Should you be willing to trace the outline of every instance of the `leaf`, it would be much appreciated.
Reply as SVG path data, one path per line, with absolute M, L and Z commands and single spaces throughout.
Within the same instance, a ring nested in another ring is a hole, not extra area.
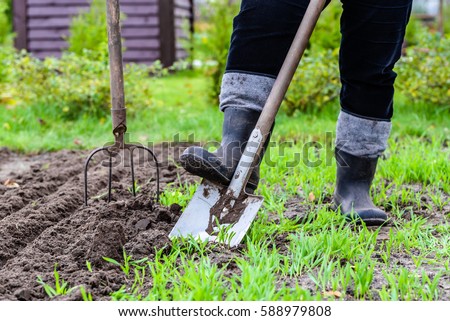
M 103 257 L 104 260 L 115 265 L 120 266 L 122 265 L 117 261 L 114 259 L 106 257 Z
M 4 187 L 5 186 L 8 188 L 20 188 L 20 186 L 15 180 L 11 179 L 7 179 L 4 183 Z
M 149 258 L 145 257 L 144 258 L 134 261 L 131 262 L 132 265 L 138 265 L 140 264 L 148 261 L 148 259 Z
M 336 298 L 340 298 L 342 297 L 342 293 L 338 291 L 326 291 L 322 293 L 325 298 L 328 298 L 332 297 Z

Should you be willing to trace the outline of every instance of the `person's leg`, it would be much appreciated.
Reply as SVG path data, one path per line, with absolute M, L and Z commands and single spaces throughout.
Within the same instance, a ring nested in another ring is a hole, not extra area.
M 234 18 L 233 31 L 226 70 L 222 80 L 220 99 L 220 108 L 224 113 L 223 134 L 221 146 L 216 153 L 211 153 L 199 147 L 190 147 L 180 157 L 181 164 L 187 171 L 215 182 L 227 185 L 230 181 L 251 132 L 254 128 L 270 92 L 308 5 L 309 0 L 242 0 L 240 13 Z M 246 189 L 251 192 L 257 187 L 259 179 L 259 168 L 255 167 Z
M 369 191 L 375 172 L 378 158 L 386 148 L 391 128 L 390 120 L 393 114 L 393 105 L 394 83 L 396 76 L 393 67 L 400 57 L 407 23 L 411 12 L 412 0 L 342 0 L 344 10 L 341 20 L 342 39 L 340 53 L 340 66 L 342 87 L 341 92 L 341 112 L 338 119 L 336 138 L 337 180 L 334 201 L 349 218 L 358 217 L 368 224 L 379 225 L 387 219 L 387 214 L 375 207 L 369 195 Z

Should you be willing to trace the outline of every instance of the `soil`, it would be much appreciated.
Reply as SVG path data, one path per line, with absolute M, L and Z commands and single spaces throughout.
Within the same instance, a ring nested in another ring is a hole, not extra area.
M 83 168 L 87 151 L 64 151 L 25 156 L 16 154 L 6 149 L 0 149 L 0 300 L 49 300 L 42 287 L 37 282 L 38 276 L 50 283 L 54 280 L 53 271 L 55 263 L 62 278 L 72 285 L 85 285 L 96 300 L 108 300 L 111 292 L 119 290 L 126 282 L 124 273 L 114 265 L 105 261 L 105 256 L 122 262 L 122 248 L 135 259 L 147 257 L 151 260 L 157 249 L 170 250 L 170 241 L 167 236 L 180 215 L 181 207 L 175 204 L 169 207 L 160 206 L 154 200 L 156 188 L 156 169 L 141 155 L 135 158 L 136 166 L 135 170 L 139 193 L 134 197 L 130 193 L 131 176 L 129 167 L 120 164 L 113 169 L 112 200 L 109 204 L 106 199 L 108 169 L 102 165 L 105 156 L 97 155 L 89 168 L 89 206 L 83 206 Z M 172 163 L 178 153 L 185 147 L 180 145 L 178 149 L 172 150 L 158 146 L 153 150 L 164 159 L 161 171 L 161 191 L 168 186 L 197 180 Z M 302 221 L 313 207 L 330 205 L 330 194 L 309 203 L 300 196 L 287 201 L 284 216 L 289 219 Z M 225 275 L 240 273 L 234 260 L 242 255 L 242 247 L 235 249 L 218 248 L 209 254 L 212 262 L 220 267 L 227 265 Z M 428 205 L 433 202 L 424 199 L 422 209 L 413 204 L 401 204 L 402 207 L 411 207 L 413 214 L 425 216 L 432 225 L 448 224 L 446 217 L 450 212 L 450 204 L 439 210 Z M 393 264 L 413 269 L 414 265 L 410 255 L 397 253 L 393 257 Z M 304 288 L 314 290 L 315 284 L 306 276 L 297 280 L 279 278 L 279 287 L 284 283 L 299 282 Z M 450 300 L 450 276 L 441 277 L 440 296 L 445 300 Z M 280 252 L 287 251 L 286 241 L 290 237 L 287 233 L 277 236 L 276 245 Z M 375 271 L 373 289 L 381 289 L 385 282 L 381 271 Z M 384 242 L 388 236 L 389 226 L 385 226 L 379 234 L 378 244 Z M 81 299 L 79 291 L 56 299 L 75 300 Z M 423 265 L 431 278 L 436 271 L 433 266 Z M 422 188 L 418 184 L 405 187 L 417 192 Z M 86 260 L 93 265 L 93 273 L 87 273 Z M 274 214 L 268 218 L 276 222 L 280 217 Z M 345 294 L 346 299 L 352 299 L 351 291 Z
M 156 168 L 150 163 L 143 164 L 144 157 L 135 158 L 135 170 L 139 190 L 135 198 L 130 192 L 131 182 L 130 168 L 118 165 L 113 170 L 113 186 L 112 202 L 106 202 L 108 169 L 102 166 L 103 155 L 96 156 L 90 166 L 88 179 L 90 201 L 87 207 L 83 205 L 83 168 L 87 151 L 64 151 L 26 156 L 15 154 L 6 149 L 0 149 L 0 300 L 43 300 L 48 298 L 36 280 L 39 275 L 44 281 L 53 280 L 53 269 L 56 262 L 62 278 L 70 284 L 85 284 L 96 299 L 107 299 L 110 292 L 118 290 L 125 282 L 123 273 L 102 258 L 107 257 L 123 262 L 123 247 L 134 259 L 153 255 L 155 249 L 168 248 L 171 243 L 167 236 L 180 214 L 180 207 L 175 204 L 168 208 L 158 205 L 154 200 L 156 189 Z M 193 181 L 192 177 L 168 161 L 161 167 L 161 191 L 169 184 L 175 184 L 179 181 Z M 86 261 L 92 262 L 94 273 L 86 273 Z M 159 155 L 164 151 L 158 147 L 153 150 Z M 174 159 L 169 155 L 164 155 L 165 159 Z M 8 187 L 3 184 L 9 179 Z

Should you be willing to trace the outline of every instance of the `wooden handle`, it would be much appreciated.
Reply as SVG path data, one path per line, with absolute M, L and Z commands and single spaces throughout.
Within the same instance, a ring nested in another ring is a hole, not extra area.
M 256 126 L 256 128 L 260 129 L 263 136 L 266 137 L 270 130 L 274 122 L 275 118 L 294 75 L 307 46 L 318 19 L 324 7 L 326 0 L 311 0 L 307 9 L 285 60 L 279 73 Z
M 124 92 L 123 64 L 122 57 L 122 49 L 120 25 L 120 11 L 119 0 L 107 0 L 107 19 L 108 41 L 109 58 L 110 68 L 110 80 L 111 102 L 112 107 L 111 110 L 113 127 L 113 131 L 116 137 L 122 134 L 126 131 L 126 114 Z
M 279 109 L 305 50 L 306 50 L 309 40 L 321 13 L 325 5 L 326 0 L 311 0 L 306 11 L 295 37 L 272 89 L 257 123 L 247 143 L 245 151 L 241 158 L 228 188 L 227 193 L 233 195 L 234 198 L 238 198 L 248 181 L 252 169 L 255 165 L 255 161 L 259 159 L 265 142 L 274 122 Z

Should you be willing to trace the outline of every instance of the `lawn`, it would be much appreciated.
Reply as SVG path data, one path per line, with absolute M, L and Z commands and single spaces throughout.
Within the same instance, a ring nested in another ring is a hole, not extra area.
M 372 193 L 376 204 L 388 211 L 391 221 L 387 227 L 375 228 L 349 226 L 339 214 L 330 210 L 335 168 L 332 151 L 335 123 L 339 109 L 336 104 L 327 105 L 323 112 L 297 113 L 290 117 L 281 112 L 277 120 L 271 147 L 262 166 L 262 180 L 257 193 L 265 197 L 264 204 L 241 246 L 232 250 L 223 245 L 203 243 L 193 239 L 175 240 L 170 248 L 158 250 L 146 259 L 131 258 L 125 254 L 123 260 L 110 261 L 110 267 L 124 274 L 123 286 L 110 292 L 111 299 L 148 300 L 300 300 L 306 299 L 371 300 L 450 300 L 450 148 L 449 110 L 436 107 L 410 104 L 403 97 L 397 97 L 396 110 L 388 149 L 380 162 Z M 150 142 L 195 141 L 204 143 L 220 139 L 222 115 L 206 96 L 207 80 L 198 72 L 184 71 L 166 77 L 150 79 L 148 83 L 154 94 L 151 105 L 142 107 L 128 122 L 130 141 Z M 112 136 L 109 120 L 86 117 L 75 121 L 64 121 L 43 106 L 33 106 L 27 109 L 0 109 L 0 117 L 3 128 L 0 145 L 24 153 L 54 152 L 65 149 L 86 151 L 110 141 Z M 195 189 L 195 182 L 167 184 L 161 199 L 162 205 L 177 203 L 184 207 Z M 48 278 L 41 283 L 55 289 L 55 278 Z M 89 264 L 81 273 L 91 274 Z M 53 265 L 47 268 L 53 273 Z M 90 299 L 85 292 L 84 299 Z

